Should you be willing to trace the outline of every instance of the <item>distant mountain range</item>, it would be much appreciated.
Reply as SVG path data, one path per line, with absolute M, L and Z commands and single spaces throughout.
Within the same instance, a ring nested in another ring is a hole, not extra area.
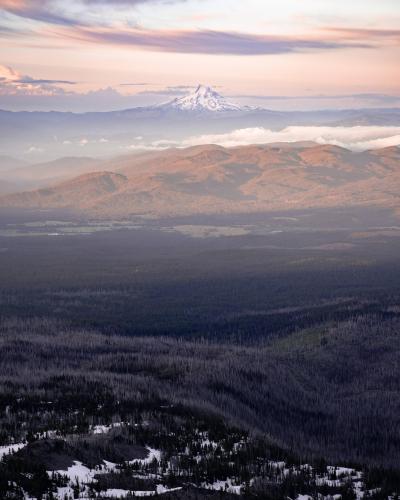
M 400 126 L 400 109 L 380 109 L 298 112 L 278 112 L 260 108 L 242 107 L 230 102 L 210 87 L 201 85 L 193 92 L 161 105 L 106 112 L 75 113 L 57 112 L 20 112 L 0 111 L 0 154 L 15 156 L 37 163 L 70 156 L 114 156 L 124 151 L 143 149 L 154 144 L 169 145 L 179 143 L 189 137 L 208 134 L 223 134 L 237 129 L 261 127 L 277 131 L 292 125 L 303 126 L 354 126 L 358 125 L 389 126 Z
M 0 198 L 0 206 L 30 208 L 67 208 L 94 217 L 125 217 L 140 215 L 159 217 L 177 215 L 262 212 L 266 211 L 302 209 L 316 207 L 378 206 L 391 209 L 400 215 L 400 199 L 398 194 L 400 183 L 400 148 L 394 147 L 360 153 L 330 145 L 317 145 L 313 143 L 285 144 L 225 148 L 214 145 L 192 147 L 187 149 L 171 149 L 161 152 L 150 152 L 123 157 L 89 166 L 97 167 L 94 171 L 39 190 L 8 195 Z M 89 165 L 83 161 L 83 169 Z

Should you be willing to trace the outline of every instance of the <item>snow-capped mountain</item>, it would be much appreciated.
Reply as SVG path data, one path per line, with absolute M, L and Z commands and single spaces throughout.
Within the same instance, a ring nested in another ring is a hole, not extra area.
M 219 112 L 240 111 L 244 109 L 237 105 L 230 102 L 224 97 L 210 87 L 199 84 L 195 91 L 185 96 L 177 98 L 161 105 L 159 107 L 169 110 L 193 111 L 200 112 Z

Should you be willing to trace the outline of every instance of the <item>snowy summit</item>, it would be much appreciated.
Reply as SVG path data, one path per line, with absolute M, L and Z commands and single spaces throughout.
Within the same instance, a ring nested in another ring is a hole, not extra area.
M 161 105 L 162 108 L 186 111 L 202 111 L 213 112 L 236 111 L 243 110 L 240 106 L 231 103 L 224 97 L 210 87 L 199 84 L 195 91 L 185 96 L 177 98 L 171 101 Z

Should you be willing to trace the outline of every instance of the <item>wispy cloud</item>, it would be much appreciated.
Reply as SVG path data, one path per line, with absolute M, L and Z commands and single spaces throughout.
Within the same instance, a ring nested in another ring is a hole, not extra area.
M 20 17 L 46 23 L 58 25 L 69 25 L 77 23 L 79 22 L 61 11 L 54 8 L 54 3 L 49 0 L 0 0 L 0 10 Z
M 381 39 L 391 40 L 395 41 L 400 42 L 400 29 L 377 29 L 334 27 L 326 27 L 324 30 L 326 33 L 331 34 L 337 38 L 351 40 L 377 40 Z
M 162 52 L 189 53 L 223 55 L 254 55 L 279 54 L 308 51 L 358 47 L 363 49 L 371 45 L 352 41 L 340 40 L 331 41 L 315 37 L 291 37 L 253 34 L 249 33 L 228 32 L 205 30 L 161 30 L 131 29 L 127 30 L 83 27 L 76 27 L 72 29 L 58 29 L 58 35 L 64 38 L 69 38 L 82 41 L 123 46 L 128 46 Z
M 82 4 L 93 5 L 108 5 L 113 6 L 117 5 L 124 6 L 129 6 L 147 3 L 164 3 L 168 4 L 184 2 L 188 0 L 81 0 Z
M 75 0 L 74 2 L 45 0 L 0 0 L 0 11 L 48 25 L 46 30 L 41 26 L 38 31 L 41 35 L 54 36 L 88 42 L 131 47 L 161 52 L 226 55 L 262 55 L 351 48 L 370 48 L 389 41 L 398 43 L 400 39 L 400 30 L 390 29 L 369 29 L 333 27 L 324 27 L 306 35 L 274 35 L 267 33 L 253 33 L 221 30 L 193 29 L 170 30 L 150 29 L 138 26 L 135 21 L 135 27 L 131 27 L 128 22 L 115 24 L 113 16 L 96 18 L 96 8 L 100 6 L 114 10 L 119 7 L 126 10 L 127 20 L 132 14 L 132 8 L 140 4 L 151 3 L 171 4 L 186 1 L 184 0 Z M 25 25 L 20 27 L 21 33 L 28 29 Z M 11 32 L 15 33 L 19 28 L 13 27 Z
M 169 96 L 173 97 L 176 96 L 181 96 L 185 95 L 189 92 L 196 88 L 195 86 L 189 86 L 179 85 L 177 86 L 167 86 L 167 87 L 154 90 L 145 90 L 137 93 L 136 95 L 140 95 L 144 96 L 148 95 Z
M 19 82 L 18 83 L 24 84 L 45 85 L 56 85 L 60 84 L 65 85 L 75 85 L 79 82 L 67 80 L 42 79 L 35 79 L 31 77 L 27 76 L 26 76 L 17 81 Z
M 135 86 L 133 87 L 140 86 L 138 87 L 144 86 L 148 86 L 152 85 L 151 83 L 141 82 L 134 82 L 130 83 L 120 83 L 119 86 Z
M 369 100 L 378 102 L 385 105 L 397 104 L 400 100 L 400 95 L 392 95 L 376 93 L 358 93 L 356 94 L 333 94 L 287 95 L 277 95 L 255 94 L 233 94 L 228 97 L 240 99 L 248 99 L 266 101 L 282 101 L 286 100 L 290 101 L 307 100 L 327 100 L 331 99 L 340 100 Z
M 69 1 L 64 4 L 60 2 L 54 2 L 54 0 L 0 0 L 0 10 L 24 18 L 46 23 L 57 25 L 65 25 L 67 26 L 84 24 L 81 18 L 72 15 L 67 8 Z M 76 2 L 82 9 L 86 7 L 88 11 L 94 7 L 98 6 L 119 7 L 130 7 L 141 4 L 148 3 L 174 3 L 186 0 L 81 0 Z

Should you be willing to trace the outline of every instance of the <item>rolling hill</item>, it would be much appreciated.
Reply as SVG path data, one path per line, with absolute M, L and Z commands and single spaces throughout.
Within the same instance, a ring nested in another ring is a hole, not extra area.
M 197 146 L 186 149 L 173 149 L 120 158 L 101 164 L 106 170 L 80 176 L 45 189 L 8 195 L 0 198 L 0 206 L 32 208 L 71 208 L 80 212 L 100 217 L 126 217 L 132 215 L 148 215 L 157 216 L 226 213 L 240 213 L 311 208 L 316 207 L 365 206 L 371 205 L 399 210 L 400 204 L 399 190 L 400 182 L 400 149 L 395 147 L 357 153 L 334 145 L 316 145 L 312 143 L 300 143 L 291 145 L 277 144 L 226 148 L 214 145 Z

